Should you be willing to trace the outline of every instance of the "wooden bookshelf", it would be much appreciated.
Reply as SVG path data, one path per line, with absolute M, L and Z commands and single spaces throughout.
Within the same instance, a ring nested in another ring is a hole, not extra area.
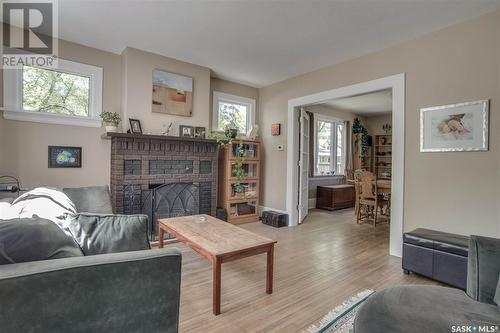
M 392 175 L 392 135 L 388 134 L 384 135 L 376 135 L 374 145 L 374 168 L 377 179 L 391 179 Z
M 258 141 L 244 140 L 240 141 L 236 140 L 224 148 L 220 149 L 219 160 L 219 179 L 218 206 L 225 208 L 228 215 L 228 222 L 235 224 L 254 222 L 259 221 L 258 208 L 260 190 L 259 186 L 260 180 L 260 144 Z M 243 146 L 243 152 L 242 161 L 244 172 L 244 180 L 239 180 L 234 173 L 234 163 L 238 160 L 237 155 L 240 142 Z

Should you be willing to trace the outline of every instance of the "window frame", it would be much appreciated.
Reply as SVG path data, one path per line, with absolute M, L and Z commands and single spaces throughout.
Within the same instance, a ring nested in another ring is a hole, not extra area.
M 40 112 L 25 110 L 23 106 L 23 69 L 5 69 L 3 72 L 4 78 L 3 82 L 4 86 L 4 108 L 3 115 L 4 119 L 43 123 L 80 126 L 100 128 L 102 124 L 100 117 L 102 109 L 103 68 L 62 59 L 58 59 L 56 68 L 47 66 L 30 66 L 38 68 L 58 71 L 60 72 L 89 78 L 89 112 L 88 116 L 77 116 L 45 112 Z
M 225 129 L 219 127 L 219 122 L 218 124 L 219 116 L 219 102 L 223 102 L 243 105 L 247 107 L 248 111 L 246 129 L 248 131 L 251 125 L 255 124 L 255 112 L 256 100 L 254 99 L 231 94 L 215 91 L 213 93 L 212 123 L 212 130 L 216 132 L 221 132 Z M 242 135 L 246 135 L 246 133 L 239 132 L 238 134 Z
M 344 127 L 342 134 L 342 138 L 343 146 L 342 144 L 341 165 L 345 166 L 346 158 L 345 154 L 346 150 L 346 140 L 345 125 L 345 121 L 338 118 L 331 117 L 324 115 L 314 113 L 314 124 L 313 128 L 314 134 L 314 145 L 313 174 L 313 178 L 320 177 L 326 177 L 345 176 L 345 169 L 340 173 L 336 173 L 336 168 L 338 160 L 337 157 L 337 129 L 339 125 Z M 331 130 L 332 140 L 330 149 L 331 159 L 330 165 L 335 172 L 333 175 L 320 175 L 318 172 L 319 146 L 318 143 L 318 121 L 329 122 L 334 125 Z

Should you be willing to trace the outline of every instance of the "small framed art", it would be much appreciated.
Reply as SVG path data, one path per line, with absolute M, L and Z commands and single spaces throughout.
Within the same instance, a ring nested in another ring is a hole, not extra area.
M 143 134 L 142 129 L 140 121 L 141 120 L 129 118 L 130 129 L 131 133 L 139 134 Z
M 82 168 L 82 147 L 54 146 L 48 146 L 48 168 Z
M 192 126 L 180 125 L 179 128 L 179 136 L 184 137 L 194 137 L 194 127 Z

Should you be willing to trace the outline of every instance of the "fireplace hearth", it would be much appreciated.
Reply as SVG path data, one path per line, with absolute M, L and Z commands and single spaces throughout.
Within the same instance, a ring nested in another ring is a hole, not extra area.
M 156 240 L 158 219 L 169 217 L 199 214 L 201 213 L 215 216 L 216 212 L 218 147 L 214 140 L 119 133 L 107 133 L 111 138 L 111 193 L 113 206 L 115 213 L 130 214 L 136 214 L 141 213 L 149 216 L 151 240 Z

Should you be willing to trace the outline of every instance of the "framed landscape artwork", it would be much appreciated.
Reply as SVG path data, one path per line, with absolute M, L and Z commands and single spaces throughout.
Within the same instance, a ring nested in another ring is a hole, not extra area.
M 193 100 L 193 78 L 160 70 L 156 69 L 153 72 L 152 103 L 152 112 L 189 117 L 192 116 Z
M 489 100 L 481 100 L 479 101 L 425 108 L 420 110 L 420 152 L 472 151 L 488 151 L 488 128 L 489 106 Z
M 81 168 L 82 164 L 82 147 L 52 146 L 48 146 L 48 168 Z

